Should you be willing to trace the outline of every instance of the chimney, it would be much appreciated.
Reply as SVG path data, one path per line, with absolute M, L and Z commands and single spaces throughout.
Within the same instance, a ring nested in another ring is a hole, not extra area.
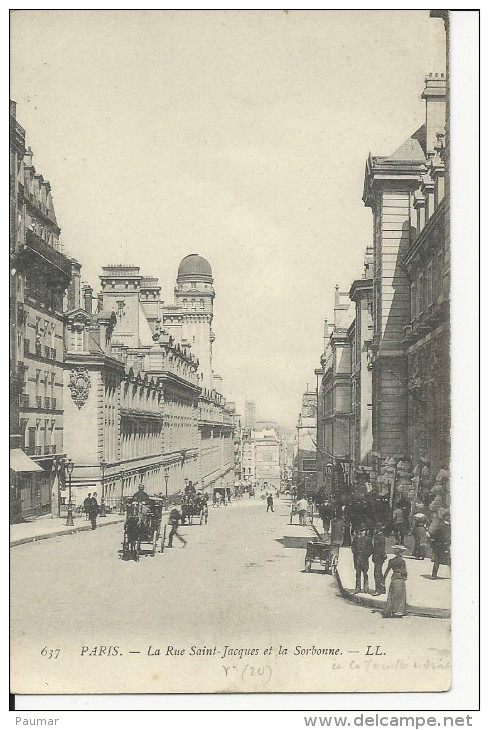
M 365 251 L 364 260 L 364 278 L 372 278 L 373 274 L 374 252 L 373 247 L 368 246 Z
M 83 297 L 83 302 L 85 311 L 89 314 L 92 314 L 92 301 L 93 289 L 85 282 L 82 287 Z
M 425 88 L 421 96 L 426 101 L 426 153 L 428 156 L 435 153 L 435 146 L 437 142 L 437 132 L 445 133 L 446 117 L 446 81 L 445 74 L 429 74 L 425 79 Z
M 67 307 L 68 311 L 74 310 L 80 308 L 80 292 L 81 270 L 81 264 L 76 259 L 72 258 L 70 259 L 71 269 L 71 278 L 67 294 Z

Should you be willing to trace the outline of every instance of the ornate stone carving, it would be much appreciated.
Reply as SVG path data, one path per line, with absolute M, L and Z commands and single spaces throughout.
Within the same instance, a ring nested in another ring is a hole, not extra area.
M 89 374 L 86 368 L 80 367 L 76 367 L 71 370 L 68 386 L 71 392 L 71 397 L 79 409 L 84 405 L 88 398 L 91 385 Z

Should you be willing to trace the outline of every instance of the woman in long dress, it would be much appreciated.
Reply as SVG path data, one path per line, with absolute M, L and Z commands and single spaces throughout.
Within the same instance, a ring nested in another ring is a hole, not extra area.
M 392 569 L 392 575 L 386 604 L 384 616 L 389 617 L 402 618 L 406 613 L 406 585 L 407 575 L 406 562 L 402 557 L 402 553 L 406 548 L 397 545 L 393 547 L 395 557 L 389 560 L 388 564 L 383 577 L 385 583 L 388 574 Z

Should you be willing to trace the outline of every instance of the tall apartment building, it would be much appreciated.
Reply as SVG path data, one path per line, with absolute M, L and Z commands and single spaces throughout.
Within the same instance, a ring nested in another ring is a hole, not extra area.
M 63 379 L 64 295 L 77 264 L 63 253 L 59 227 L 56 219 L 50 184 L 34 167 L 32 150 L 25 147 L 25 133 L 16 120 L 16 105 L 10 104 L 10 200 L 11 226 L 10 230 L 11 280 L 10 348 L 11 356 L 11 419 L 10 423 L 11 445 L 16 447 L 11 454 L 11 520 L 46 513 L 57 508 L 56 500 L 51 499 L 63 482 L 62 460 L 65 455 L 63 440 Z

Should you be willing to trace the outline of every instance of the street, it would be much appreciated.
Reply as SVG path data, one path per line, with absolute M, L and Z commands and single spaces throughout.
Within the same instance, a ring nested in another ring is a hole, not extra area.
M 311 528 L 289 525 L 290 502 L 276 499 L 274 513 L 267 513 L 265 501 L 243 499 L 226 507 L 210 508 L 208 526 L 196 524 L 179 529 L 188 541 L 186 549 L 175 539 L 174 547 L 154 556 L 142 556 L 139 562 L 120 560 L 118 553 L 122 539 L 122 524 L 18 546 L 11 550 L 11 600 L 13 684 L 22 675 L 24 691 L 48 691 L 51 680 L 68 692 L 94 691 L 94 676 L 99 692 L 123 691 L 130 692 L 185 692 L 188 682 L 193 691 L 338 691 L 348 682 L 348 689 L 376 690 L 380 674 L 395 676 L 395 689 L 412 688 L 415 670 L 429 663 L 433 673 L 420 672 L 420 687 L 445 689 L 449 683 L 449 622 L 406 615 L 401 621 L 383 619 L 380 614 L 341 599 L 334 578 L 323 571 L 304 572 L 304 547 L 313 536 Z M 57 659 L 40 655 L 44 647 L 60 650 Z M 30 666 L 32 686 L 27 676 Z

